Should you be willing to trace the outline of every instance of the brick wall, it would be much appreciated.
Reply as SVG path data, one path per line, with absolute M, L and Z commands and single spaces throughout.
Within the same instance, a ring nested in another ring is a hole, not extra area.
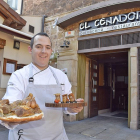
M 76 10 L 80 8 L 95 4 L 96 3 L 103 1 L 107 1 L 105 0 L 24 0 L 23 5 L 23 10 L 22 14 L 25 15 L 44 15 L 44 14 L 48 16 L 50 16 L 60 14 L 66 12 L 68 12 Z

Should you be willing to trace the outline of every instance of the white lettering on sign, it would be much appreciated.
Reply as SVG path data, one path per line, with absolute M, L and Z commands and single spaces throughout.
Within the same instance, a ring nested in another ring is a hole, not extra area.
M 126 14 L 122 14 L 110 17 L 103 18 L 92 21 L 88 21 L 81 23 L 80 22 L 79 29 L 80 29 L 79 34 L 80 36 L 90 34 L 101 32 L 103 32 L 107 31 L 120 29 L 125 28 L 131 27 L 140 26 L 139 24 L 140 22 L 140 11 L 135 11 L 137 12 L 131 12 Z
M 102 26 L 106 24 L 105 19 L 106 18 L 102 18 L 100 21 L 100 25 L 102 25 Z
M 134 12 L 132 12 L 128 14 L 128 20 L 132 21 L 137 17 L 135 15 L 137 14 Z M 132 16 L 132 17 L 129 16 L 133 15 Z
M 127 15 L 121 14 L 123 15 L 119 15 L 119 23 L 122 23 L 127 21 Z M 124 18 L 124 19 L 123 20 L 123 18 Z
M 113 21 L 113 24 L 117 23 L 115 22 L 120 22 L 117 16 L 116 15 Z
M 85 29 L 89 29 L 91 27 L 87 25 L 89 24 L 86 22 L 80 24 L 80 28 L 81 30 Z
M 90 34 L 102 32 L 114 30 L 126 28 L 140 26 L 140 21 L 135 22 L 127 23 L 116 25 L 105 27 L 94 29 L 84 31 L 80 31 L 79 34 L 79 36 Z
M 99 21 L 99 19 L 95 21 L 95 25 L 96 27 L 100 26 Z
M 110 17 L 110 20 L 106 20 L 106 25 L 111 24 L 112 24 L 112 17 Z
M 81 22 L 80 27 L 81 30 L 86 29 L 84 27 L 84 23 L 82 23 Z

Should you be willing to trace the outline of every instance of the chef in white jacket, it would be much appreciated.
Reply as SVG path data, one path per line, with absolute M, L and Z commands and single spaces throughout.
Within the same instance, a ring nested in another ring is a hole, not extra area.
M 32 121 L 27 123 L 17 125 L 14 129 L 10 129 L 9 131 L 9 135 L 8 139 L 11 140 L 68 140 L 63 124 L 63 111 L 69 113 L 76 113 L 80 112 L 83 108 L 84 107 L 73 108 L 69 108 L 65 109 L 61 108 L 53 108 L 45 107 L 45 103 L 53 103 L 55 99 L 55 98 L 54 94 L 59 93 L 62 95 L 62 89 L 61 84 L 64 84 L 64 89 L 63 94 L 69 94 L 72 92 L 71 89 L 71 85 L 66 75 L 60 70 L 52 67 L 48 65 L 50 56 L 51 56 L 52 50 L 51 42 L 49 36 L 45 33 L 38 33 L 31 39 L 31 43 L 28 49 L 32 57 L 32 63 L 26 66 L 21 69 L 14 72 L 11 76 L 8 83 L 6 92 L 3 98 L 4 99 L 9 99 L 10 103 L 17 100 L 21 100 L 27 97 L 29 93 L 32 93 L 36 100 L 36 101 L 43 112 L 44 114 L 44 118 L 40 120 L 36 121 Z M 79 101 L 83 101 L 83 99 L 76 99 Z M 11 125 L 10 123 L 9 126 Z

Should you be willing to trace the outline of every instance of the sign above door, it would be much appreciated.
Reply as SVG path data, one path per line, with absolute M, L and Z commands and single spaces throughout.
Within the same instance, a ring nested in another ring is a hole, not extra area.
M 97 33 L 104 32 L 108 31 L 121 29 L 134 27 L 139 26 L 140 26 L 140 11 L 135 11 L 137 12 L 131 12 L 126 14 L 122 14 L 114 16 L 98 19 L 90 21 L 83 22 L 79 24 L 79 36 L 91 34 Z

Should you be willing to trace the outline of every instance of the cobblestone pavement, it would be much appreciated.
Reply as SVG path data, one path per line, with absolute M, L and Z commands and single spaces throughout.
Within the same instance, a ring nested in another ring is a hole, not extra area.
M 69 138 L 69 140 L 107 140 L 140 140 L 140 130 L 132 130 L 127 127 L 127 119 L 118 118 L 102 116 L 96 116 L 98 117 L 89 118 L 81 121 L 69 122 L 64 122 L 64 125 L 66 129 L 67 134 Z M 1 125 L 0 126 L 0 140 L 7 140 L 8 138 L 8 131 L 6 128 Z
M 102 116 L 96 116 L 98 117 L 89 118 L 81 121 L 71 122 L 67 122 L 63 123 L 65 124 L 66 131 L 69 138 L 69 140 L 106 140 L 140 140 L 140 130 L 132 130 L 127 127 L 127 119 L 118 118 Z

